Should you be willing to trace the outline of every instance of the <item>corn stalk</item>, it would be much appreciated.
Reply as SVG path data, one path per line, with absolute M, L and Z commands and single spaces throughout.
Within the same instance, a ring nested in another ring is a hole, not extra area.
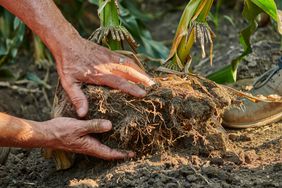
M 104 41 L 104 44 L 107 44 L 110 49 L 113 50 L 120 50 L 122 49 L 120 40 L 118 31 L 114 30 L 120 26 L 120 22 L 118 10 L 118 5 L 117 1 L 113 0 L 99 0 L 99 8 L 98 13 L 100 18 L 101 24 L 100 22 L 101 29 L 105 31 L 102 34 L 101 32 L 99 37 L 103 37 L 101 38 L 104 39 L 108 36 L 109 32 L 111 32 L 111 36 L 109 36 L 107 41 Z
M 119 5 L 117 0 L 99 0 L 98 3 L 99 6 L 98 13 L 100 20 L 100 28 L 99 28 L 90 36 L 90 40 L 94 42 L 102 45 L 114 51 L 119 50 L 123 50 L 123 41 L 127 41 L 130 46 L 134 52 L 136 52 L 137 44 L 132 36 L 125 27 L 121 25 L 121 22 L 119 12 Z

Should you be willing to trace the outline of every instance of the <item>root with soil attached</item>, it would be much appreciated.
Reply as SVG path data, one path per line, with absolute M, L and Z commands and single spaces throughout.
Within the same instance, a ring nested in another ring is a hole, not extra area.
M 119 91 L 97 86 L 85 86 L 84 91 L 88 97 L 89 103 L 89 112 L 86 119 L 107 119 L 112 121 L 113 129 L 111 132 L 97 135 L 93 135 L 98 138 L 105 144 L 111 147 L 120 149 L 133 150 L 140 156 L 174 148 L 185 149 L 191 151 L 190 153 L 207 156 L 220 155 L 229 150 L 231 145 L 228 140 L 221 126 L 221 116 L 225 107 L 229 106 L 233 102 L 233 97 L 224 89 L 218 86 L 213 82 L 193 76 L 182 78 L 175 76 L 155 79 L 158 85 L 148 89 L 146 98 L 135 98 Z M 57 89 L 56 103 L 54 108 L 56 117 L 61 116 L 77 118 L 76 113 L 74 108 L 68 100 L 62 88 Z M 58 169 L 65 168 L 69 168 L 67 167 L 57 167 Z

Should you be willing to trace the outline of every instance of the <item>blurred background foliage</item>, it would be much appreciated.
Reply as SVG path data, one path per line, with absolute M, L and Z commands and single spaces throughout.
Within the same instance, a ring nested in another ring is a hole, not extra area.
M 15 74 L 9 70 L 9 65 L 14 63 L 19 50 L 23 48 L 28 49 L 33 55 L 35 64 L 40 68 L 44 68 L 52 66 L 53 62 L 51 54 L 38 37 L 33 34 L 22 22 L 13 16 L 7 11 L 0 6 L 0 81 L 7 80 L 13 80 L 18 79 Z M 120 0 L 120 12 L 122 23 L 130 32 L 139 44 L 138 53 L 141 53 L 151 57 L 164 59 L 168 56 L 169 48 L 162 42 L 153 40 L 152 36 L 146 25 L 151 21 L 162 16 L 165 12 L 148 13 L 143 11 L 139 6 L 147 0 L 138 0 L 134 1 L 130 0 Z M 99 27 L 99 19 L 97 15 L 97 0 L 54 0 L 68 21 L 70 21 L 83 37 L 88 38 L 95 29 Z M 226 15 L 221 15 L 221 10 L 223 6 L 236 11 L 242 11 L 243 7 L 243 0 L 216 0 L 212 10 L 209 16 L 209 21 L 213 23 L 216 28 L 220 27 L 219 18 L 221 16 L 228 20 L 232 24 L 234 24 L 234 20 Z M 171 11 L 179 10 L 180 8 L 182 11 L 189 0 L 180 0 L 176 2 L 172 2 L 168 0 L 151 0 L 160 3 L 169 2 L 173 4 Z M 282 0 L 276 0 L 278 7 L 282 8 Z M 31 79 L 38 80 L 38 76 L 29 76 Z
M 13 74 L 6 68 L 1 68 L 4 64 L 8 62 L 8 61 L 13 62 L 18 53 L 19 48 L 23 42 L 25 33 L 25 28 L 24 24 L 21 23 L 21 21 L 13 16 L 7 11 L 0 7 L 1 16 L 0 17 L 0 79 L 3 80 L 9 79 L 13 78 Z

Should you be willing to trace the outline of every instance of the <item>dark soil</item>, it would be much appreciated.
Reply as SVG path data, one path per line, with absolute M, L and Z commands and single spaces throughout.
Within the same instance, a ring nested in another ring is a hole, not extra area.
M 203 153 L 192 152 L 198 145 L 182 145 L 189 142 L 187 140 L 170 146 L 170 150 L 161 150 L 150 152 L 139 158 L 128 161 L 108 162 L 83 156 L 78 156 L 74 165 L 71 169 L 63 171 L 57 171 L 53 161 L 43 159 L 40 149 L 27 150 L 14 148 L 5 166 L 0 166 L 0 187 L 109 187 L 226 187 L 282 187 L 282 130 L 281 121 L 274 124 L 255 129 L 237 130 L 219 129 L 228 143 L 235 147 L 237 152 L 227 150 L 221 155 L 203 155 Z M 265 28 L 261 28 L 254 38 L 254 53 L 246 58 L 239 71 L 239 76 L 241 80 L 237 85 L 240 89 L 249 84 L 249 80 L 259 75 L 276 63 L 276 59 L 282 54 L 279 43 L 278 36 L 270 26 Z M 0 87 L 1 96 L 0 101 L 0 110 L 19 117 L 42 121 L 50 118 L 51 110 L 46 100 L 41 93 L 28 93 Z M 223 19 L 221 29 L 216 33 L 219 37 L 215 49 L 215 63 L 212 68 L 205 62 L 195 60 L 194 70 L 204 75 L 213 70 L 231 61 L 229 60 L 241 51 L 237 39 L 237 33 L 239 29 Z M 162 17 L 162 24 L 158 24 L 154 36 L 161 32 L 163 36 L 173 35 L 175 25 L 180 14 L 171 12 Z M 45 71 L 35 67 L 27 54 L 23 54 L 19 59 L 17 64 L 13 65 L 16 72 L 20 69 L 26 71 L 32 71 L 44 77 Z M 51 90 L 47 91 L 49 100 L 52 101 L 56 84 L 55 71 L 54 68 L 49 82 L 52 86 Z M 38 86 L 28 84 L 24 87 L 32 89 Z M 238 15 L 226 14 L 237 20 Z
M 48 84 L 53 88 L 49 89 L 45 89 L 45 93 L 42 93 L 42 87 L 34 82 L 25 79 L 23 82 L 24 83 L 12 84 L 14 89 L 5 87 L 0 87 L 1 94 L 0 101 L 0 111 L 5 112 L 18 117 L 23 118 L 41 121 L 50 119 L 51 116 L 50 111 L 50 104 L 52 105 L 54 94 L 54 90 L 56 86 L 57 79 L 57 75 L 54 66 L 50 67 L 48 72 L 46 68 L 39 68 L 35 64 L 33 58 L 30 58 L 30 52 L 28 53 L 23 51 L 19 55 L 19 57 L 15 60 L 15 64 L 8 65 L 9 69 L 18 77 L 21 78 L 25 77 L 29 73 L 33 73 L 41 79 L 43 80 L 47 73 L 49 75 L 47 84 Z M 22 87 L 27 91 L 21 91 Z M 43 96 L 46 94 L 46 97 Z

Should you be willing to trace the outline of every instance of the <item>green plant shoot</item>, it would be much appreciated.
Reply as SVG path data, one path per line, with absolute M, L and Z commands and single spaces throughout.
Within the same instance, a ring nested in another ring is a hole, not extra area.
M 215 36 L 208 25 L 206 20 L 209 12 L 213 3 L 213 0 L 191 0 L 186 7 L 180 21 L 172 46 L 169 56 L 166 61 L 166 66 L 171 69 L 179 71 L 183 71 L 188 74 L 189 68 L 192 61 L 190 54 L 191 49 L 196 41 L 199 40 L 201 46 L 202 52 L 202 58 L 206 57 L 205 47 L 208 42 L 210 45 L 210 63 L 212 64 L 213 39 Z

